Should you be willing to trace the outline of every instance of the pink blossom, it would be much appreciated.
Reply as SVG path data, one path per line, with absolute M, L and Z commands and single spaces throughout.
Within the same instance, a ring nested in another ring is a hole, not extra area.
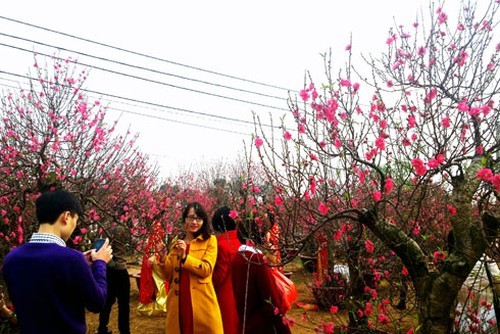
M 493 71 L 495 67 L 495 64 L 492 62 L 487 65 L 487 68 L 489 71 Z
M 446 14 L 443 12 L 441 12 L 438 17 L 439 24 L 442 24 L 446 22 L 448 18 Z
M 373 198 L 375 202 L 379 202 L 381 200 L 382 196 L 381 192 L 378 190 L 377 190 L 373 192 Z
M 408 126 L 411 128 L 415 126 L 416 124 L 416 120 L 414 116 L 410 115 L 409 117 L 408 115 Z
M 318 160 L 317 156 L 315 154 L 311 153 L 309 156 L 311 160 L 316 161 Z
M 299 96 L 300 94 L 300 96 L 304 102 L 308 101 L 310 96 L 309 95 L 308 91 L 303 89 L 302 91 L 301 89 Z
M 393 82 L 390 80 L 388 80 L 386 84 L 388 88 L 394 87 L 393 86 Z
M 342 144 L 340 140 L 337 138 L 335 138 L 334 142 L 334 146 L 337 148 L 341 148 Z
M 283 136 L 286 140 L 290 140 L 292 137 L 289 131 L 285 131 L 284 135 Z
M 366 240 L 365 243 L 365 247 L 368 253 L 373 253 L 374 251 L 374 243 L 370 240 Z
M 392 70 L 396 70 L 397 69 L 402 65 L 404 64 L 404 61 L 403 60 L 399 60 L 395 62 L 392 67 Z
M 366 302 L 365 307 L 364 313 L 365 313 L 367 317 L 368 315 L 368 317 L 372 315 L 372 307 L 370 302 Z
M 439 164 L 443 164 L 445 161 L 445 156 L 442 154 L 437 154 L 436 157 L 436 159 Z
M 256 137 L 255 140 L 255 146 L 258 148 L 262 146 L 263 145 L 263 141 L 260 137 Z
M 420 47 L 419 47 L 417 52 L 418 56 L 423 57 L 426 53 L 426 48 L 422 46 Z
M 386 325 L 390 323 L 390 319 L 383 313 L 380 313 L 377 318 L 378 322 L 382 324 Z
M 482 155 L 484 151 L 484 150 L 483 146 L 480 145 L 476 147 L 476 153 L 480 155 Z
M 359 90 L 360 86 L 360 84 L 356 82 L 357 83 L 352 84 L 354 85 L 352 86 L 355 92 Z
M 481 107 L 481 111 L 485 116 L 489 114 L 491 110 L 491 107 L 487 104 L 486 104 Z
M 319 95 L 318 94 L 315 88 L 314 90 L 313 88 L 312 95 L 313 100 L 317 99 Z
M 440 251 L 435 251 L 433 254 L 434 261 L 437 262 L 443 261 L 447 256 L 446 254 Z
M 409 274 L 407 267 L 403 267 L 402 272 L 402 273 L 404 276 L 408 276 Z
M 375 140 L 375 146 L 381 151 L 385 150 L 386 146 L 385 148 L 385 142 L 384 138 L 380 137 Z
M 330 209 L 324 202 L 321 202 L 318 207 L 318 209 L 321 214 L 322 215 L 326 215 Z
M 274 201 L 275 205 L 278 206 L 282 206 L 283 204 L 283 199 L 280 197 L 282 196 L 276 195 Z
M 480 108 L 476 107 L 471 107 L 468 113 L 470 114 L 468 115 L 475 117 L 473 116 L 477 116 L 479 115 L 481 111 Z
M 347 45 L 346 45 L 345 49 L 346 51 L 350 51 L 351 49 L 351 45 L 349 44 Z
M 351 84 L 350 80 L 346 79 L 341 79 L 340 85 L 344 87 L 350 87 L 351 85 Z
M 448 128 L 449 128 L 451 124 L 450 122 L 450 118 L 449 117 L 445 117 L 442 119 L 442 123 L 443 127 Z
M 316 181 L 314 177 L 315 176 L 311 176 L 309 177 L 310 189 L 311 193 L 314 194 L 316 193 L 317 185 Z
M 427 170 L 423 162 L 420 158 L 416 158 L 412 160 L 411 163 L 414 168 L 416 174 L 422 176 L 426 174 Z
M 453 216 L 456 215 L 456 209 L 455 207 L 451 205 L 447 205 L 448 212 Z
M 453 61 L 459 65 L 460 67 L 464 66 L 466 61 L 468 57 L 468 53 L 466 51 L 462 50 L 461 49 L 458 56 L 453 58 Z
M 339 241 L 341 239 L 342 235 L 342 233 L 343 233 L 341 229 L 339 229 L 335 232 L 334 236 L 334 240 Z
M 230 210 L 229 217 L 233 219 L 234 220 L 239 216 L 238 212 L 235 210 Z
M 437 94 L 437 91 L 435 87 L 431 88 L 424 101 L 427 103 L 431 103 L 434 98 L 436 98 Z
M 298 131 L 299 133 L 304 134 L 306 132 L 305 127 L 303 124 L 299 124 L 298 127 Z
M 388 194 L 393 190 L 394 186 L 394 184 L 392 178 L 391 179 L 390 177 L 385 180 L 384 189 L 386 194 Z
M 494 175 L 490 168 L 483 168 L 477 173 L 476 177 L 484 181 L 490 181 L 493 177 Z
M 497 192 L 500 192 L 500 174 L 495 174 L 490 181 L 494 187 Z
M 438 162 L 435 158 L 431 158 L 427 163 L 428 167 L 434 169 L 438 167 L 439 167 L 439 163 Z
M 331 306 L 330 310 L 328 311 L 332 314 L 336 314 L 338 311 L 338 306 Z

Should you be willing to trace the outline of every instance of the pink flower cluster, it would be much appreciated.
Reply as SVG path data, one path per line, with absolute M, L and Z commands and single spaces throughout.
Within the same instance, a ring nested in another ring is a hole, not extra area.
M 500 174 L 494 174 L 492 170 L 488 168 L 483 168 L 477 173 L 476 177 L 486 182 L 488 182 L 492 184 L 496 191 L 500 191 Z

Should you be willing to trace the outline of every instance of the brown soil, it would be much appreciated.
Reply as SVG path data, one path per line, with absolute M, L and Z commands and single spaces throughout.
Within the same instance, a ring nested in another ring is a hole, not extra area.
M 303 308 L 299 308 L 295 304 L 287 314 L 287 317 L 295 319 L 295 324 L 292 328 L 292 334 L 304 334 L 315 333 L 314 329 L 322 323 L 332 322 L 338 325 L 346 325 L 346 311 L 341 309 L 336 315 L 332 315 L 328 311 L 320 310 L 309 311 L 306 313 Z M 131 334 L 161 334 L 165 333 L 165 320 L 164 316 L 154 316 L 150 317 L 137 315 L 138 295 L 139 295 L 137 283 L 134 278 L 131 278 L 131 298 L 130 302 L 131 312 L 130 316 Z M 311 274 L 306 273 L 298 263 L 294 263 L 287 265 L 285 269 L 293 272 L 291 279 L 296 283 L 299 296 L 297 301 L 308 304 L 314 304 L 315 300 L 310 288 L 306 285 L 311 281 Z M 98 322 L 98 314 L 87 313 L 87 334 L 93 334 L 97 332 Z M 118 334 L 117 321 L 117 305 L 115 304 L 112 310 L 109 327 L 114 334 Z M 129 267 L 129 274 L 140 273 L 140 266 L 131 264 Z

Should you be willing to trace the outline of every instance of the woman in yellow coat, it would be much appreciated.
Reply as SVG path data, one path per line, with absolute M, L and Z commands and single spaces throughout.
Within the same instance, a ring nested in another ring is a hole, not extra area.
M 217 241 L 215 236 L 211 234 L 211 227 L 206 211 L 200 203 L 192 202 L 187 205 L 183 212 L 182 217 L 186 232 L 185 236 L 174 241 L 168 254 L 160 254 L 160 267 L 166 281 L 170 282 L 167 302 L 166 333 L 171 334 L 222 334 L 223 330 L 221 314 L 212 282 L 212 275 L 217 256 Z

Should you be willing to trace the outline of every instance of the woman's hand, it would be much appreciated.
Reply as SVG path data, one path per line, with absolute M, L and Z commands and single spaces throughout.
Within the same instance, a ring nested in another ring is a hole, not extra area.
M 175 244 L 174 243 L 174 248 L 178 249 L 180 251 L 181 255 L 181 260 L 185 260 L 186 254 L 186 242 L 183 240 L 177 240 Z

